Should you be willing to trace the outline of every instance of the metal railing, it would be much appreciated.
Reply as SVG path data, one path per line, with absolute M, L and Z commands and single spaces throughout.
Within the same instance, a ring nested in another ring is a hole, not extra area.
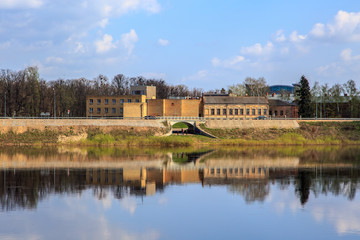
M 166 116 L 146 117 L 111 117 L 109 116 L 97 117 L 91 116 L 93 117 L 55 117 L 57 118 L 51 117 L 22 117 L 18 116 L 14 117 L 8 117 L 0 116 L 0 119 L 29 119 L 52 120 L 63 120 L 68 119 L 77 120 L 84 120 L 88 119 L 99 120 L 103 119 L 110 120 L 188 120 L 192 121 L 221 120 L 256 120 L 263 121 L 263 119 L 258 119 L 247 117 L 189 117 Z M 314 120 L 319 121 L 360 121 L 360 118 L 295 118 L 281 117 L 277 118 L 269 117 L 265 120 L 301 120 L 305 121 L 309 120 L 314 121 Z

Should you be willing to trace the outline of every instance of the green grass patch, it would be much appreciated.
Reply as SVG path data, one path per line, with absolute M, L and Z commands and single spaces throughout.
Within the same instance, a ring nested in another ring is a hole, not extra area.
M 188 127 L 185 123 L 181 122 L 177 122 L 179 123 L 174 123 L 176 124 L 172 125 L 172 128 L 176 128 L 174 129 L 179 128 L 186 128 L 187 129 Z

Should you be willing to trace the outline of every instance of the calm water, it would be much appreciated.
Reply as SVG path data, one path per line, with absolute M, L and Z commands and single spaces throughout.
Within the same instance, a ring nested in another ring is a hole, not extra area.
M 360 148 L 277 148 L 197 149 L 153 149 L 131 150 L 111 148 L 91 148 L 85 149 L 49 148 L 43 149 L 27 148 L 21 149 L 8 148 L 0 150 L 0 239 L 186 239 L 360 239 Z

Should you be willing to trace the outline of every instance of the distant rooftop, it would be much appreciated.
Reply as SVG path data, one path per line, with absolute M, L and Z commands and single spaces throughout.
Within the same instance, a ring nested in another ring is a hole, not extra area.
M 203 97 L 205 105 L 206 104 L 268 104 L 268 102 L 266 98 L 264 97 L 240 97 L 226 96 L 222 96 L 216 95 L 218 96 L 205 96 Z
M 294 93 L 294 86 L 286 85 L 271 85 L 273 86 L 269 86 L 269 92 L 270 94 L 274 93 L 276 94 L 280 94 L 285 91 L 290 93 Z

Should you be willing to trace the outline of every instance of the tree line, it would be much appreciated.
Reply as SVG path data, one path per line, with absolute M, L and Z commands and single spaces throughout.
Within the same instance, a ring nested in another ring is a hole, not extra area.
M 60 79 L 49 81 L 40 78 L 37 67 L 29 67 L 19 71 L 5 70 L 0 70 L 0 116 L 13 117 L 39 117 L 41 113 L 49 113 L 58 117 L 86 117 L 86 96 L 106 95 L 110 96 L 130 94 L 130 86 L 143 85 L 149 85 L 156 86 L 157 99 L 165 99 L 172 96 L 179 97 L 189 97 L 198 98 L 205 92 L 200 88 L 189 89 L 186 85 L 169 85 L 165 80 L 161 79 L 146 78 L 141 76 L 135 77 L 127 77 L 122 74 L 115 75 L 110 81 L 108 77 L 101 74 L 93 79 L 80 78 L 76 79 Z M 326 83 L 322 86 L 316 81 L 311 89 L 309 83 L 305 76 L 302 76 L 300 80 L 295 86 L 295 93 L 296 97 L 295 101 L 299 106 L 299 114 L 303 117 L 317 117 L 321 118 L 344 117 L 352 118 L 355 117 L 360 117 L 360 93 L 357 88 L 354 80 L 350 80 L 343 84 L 338 83 L 330 86 Z M 264 78 L 255 78 L 247 77 L 243 82 L 229 86 L 227 90 L 223 88 L 220 90 L 216 89 L 208 92 L 213 93 L 226 94 L 230 93 L 237 96 L 266 96 L 269 91 L 269 86 Z M 289 93 L 281 92 L 281 100 L 289 101 Z
M 86 117 L 86 96 L 106 95 L 113 96 L 130 94 L 130 86 L 143 85 L 149 85 L 156 86 L 156 93 L 158 99 L 169 98 L 170 96 L 183 97 L 191 97 L 196 98 L 202 96 L 203 90 L 199 88 L 190 89 L 184 85 L 170 85 L 163 79 L 151 79 L 140 76 L 138 77 L 127 77 L 122 74 L 118 74 L 111 79 L 101 74 L 93 79 L 80 78 L 76 79 L 59 79 L 52 81 L 47 81 L 40 78 L 37 67 L 29 67 L 19 71 L 5 70 L 0 70 L 0 116 L 13 117 L 39 117 L 41 113 L 50 113 L 53 117 L 54 113 L 58 117 Z M 70 109 L 70 114 L 67 113 Z

